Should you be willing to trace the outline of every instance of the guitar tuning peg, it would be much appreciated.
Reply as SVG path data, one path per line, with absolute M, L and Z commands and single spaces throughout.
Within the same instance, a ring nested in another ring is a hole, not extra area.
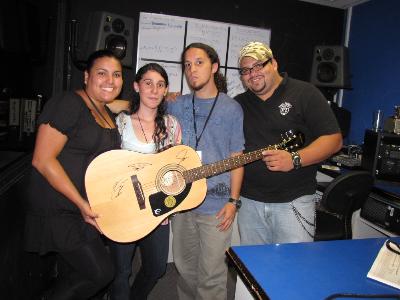
M 295 135 L 293 131 L 294 130 L 289 129 L 291 130 L 286 131 L 285 134 L 288 140 L 293 140 L 291 139 L 295 138 Z

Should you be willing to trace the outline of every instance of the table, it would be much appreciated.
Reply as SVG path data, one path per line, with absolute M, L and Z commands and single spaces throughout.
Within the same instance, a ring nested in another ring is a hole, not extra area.
M 280 244 L 249 246 L 234 246 L 229 248 L 227 252 L 228 257 L 234 264 L 241 278 L 256 300 L 257 299 L 305 299 L 309 300 L 316 299 L 320 300 L 337 293 L 367 294 L 397 294 L 400 298 L 400 290 L 391 287 L 368 278 L 366 276 L 386 238 L 327 241 L 304 243 Z M 392 238 L 398 242 L 400 242 L 400 238 Z

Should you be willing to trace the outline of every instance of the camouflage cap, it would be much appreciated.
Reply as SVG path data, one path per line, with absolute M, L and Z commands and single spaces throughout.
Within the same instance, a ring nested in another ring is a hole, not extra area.
M 245 57 L 251 57 L 257 60 L 262 61 L 266 60 L 270 58 L 273 58 L 273 54 L 271 49 L 266 44 L 259 42 L 254 42 L 254 41 L 246 44 L 240 51 L 238 63 L 240 64 L 241 60 Z

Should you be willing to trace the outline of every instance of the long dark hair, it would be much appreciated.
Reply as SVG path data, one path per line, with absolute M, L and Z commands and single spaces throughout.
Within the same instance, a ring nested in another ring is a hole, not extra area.
M 182 67 L 184 70 L 184 67 L 185 55 L 188 49 L 195 48 L 204 50 L 209 58 L 212 64 L 217 63 L 218 65 L 218 69 L 216 73 L 215 71 L 214 77 L 214 81 L 219 92 L 227 93 L 227 82 L 225 76 L 221 73 L 219 69 L 220 65 L 220 60 L 218 55 L 214 48 L 206 44 L 202 43 L 190 43 L 184 50 L 181 56 Z
M 163 98 L 160 104 L 157 109 L 157 112 L 155 120 L 155 129 L 152 137 L 154 142 L 156 146 L 156 151 L 160 150 L 161 145 L 163 141 L 167 138 L 166 129 L 164 118 L 166 111 L 165 98 Z M 138 83 L 148 71 L 154 71 L 160 74 L 163 78 L 168 88 L 169 83 L 168 76 L 164 68 L 160 65 L 156 63 L 148 63 L 140 68 L 137 72 L 135 78 L 135 82 Z M 140 94 L 134 91 L 133 96 L 130 103 L 130 114 L 134 114 L 139 110 L 140 104 Z

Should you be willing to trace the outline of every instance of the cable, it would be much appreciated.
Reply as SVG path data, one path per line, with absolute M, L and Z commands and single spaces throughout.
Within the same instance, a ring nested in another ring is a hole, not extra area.
M 361 294 L 343 293 L 337 293 L 331 295 L 324 299 L 327 300 L 328 300 L 340 298 L 357 298 L 374 299 L 378 298 L 383 299 L 381 298 L 388 299 L 400 299 L 400 294 Z

